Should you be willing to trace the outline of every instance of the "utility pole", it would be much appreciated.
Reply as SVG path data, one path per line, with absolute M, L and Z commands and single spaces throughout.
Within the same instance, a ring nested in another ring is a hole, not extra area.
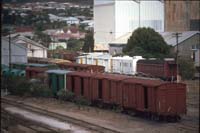
M 178 62 L 178 54 L 179 52 L 178 47 L 179 49 L 178 44 L 178 38 L 182 36 L 180 35 L 183 33 L 181 33 L 175 32 L 177 33 L 173 33 L 173 37 L 176 37 L 176 60 L 177 74 L 177 84 L 179 81 L 178 77 L 179 73 L 179 68 L 178 65 L 179 67 Z
M 11 31 L 9 31 L 9 73 L 11 70 Z

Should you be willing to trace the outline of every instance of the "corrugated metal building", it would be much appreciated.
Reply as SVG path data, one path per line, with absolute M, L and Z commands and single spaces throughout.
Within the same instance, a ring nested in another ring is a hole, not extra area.
M 133 32 L 136 28 L 141 27 L 150 27 L 160 32 L 160 31 L 164 31 L 164 4 L 163 2 L 159 0 L 153 1 L 139 1 L 141 2 L 133 1 L 126 1 L 112 0 L 106 1 L 108 0 L 94 0 L 94 33 L 95 45 L 94 50 L 98 51 L 105 50 L 109 51 L 108 50 L 108 44 L 113 41 L 126 34 L 129 33 Z
M 27 63 L 27 51 L 26 47 L 22 46 L 17 44 L 12 41 L 11 42 L 11 63 L 17 63 L 15 62 L 22 63 Z M 9 66 L 9 51 L 10 53 L 9 48 L 9 39 L 5 37 L 2 37 L 1 40 L 1 64 L 3 64 L 7 66 Z

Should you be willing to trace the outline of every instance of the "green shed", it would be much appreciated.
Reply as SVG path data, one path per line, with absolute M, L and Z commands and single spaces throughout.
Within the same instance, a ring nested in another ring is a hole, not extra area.
M 49 87 L 52 89 L 54 94 L 56 95 L 59 90 L 64 89 L 66 90 L 66 74 L 72 72 L 72 71 L 63 70 L 57 69 L 53 69 L 55 70 L 49 70 L 45 71 L 48 73 L 49 85 Z

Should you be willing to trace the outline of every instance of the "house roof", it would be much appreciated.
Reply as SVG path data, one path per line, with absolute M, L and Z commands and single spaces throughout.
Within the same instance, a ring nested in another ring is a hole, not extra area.
M 15 45 L 24 49 L 28 49 L 24 46 L 22 45 L 20 45 L 16 43 L 11 40 L 11 44 Z M 9 45 L 9 39 L 6 37 L 1 37 L 1 43 L 2 45 L 4 40 L 4 42 L 8 42 Z
M 176 46 L 176 37 L 174 36 L 173 35 L 174 32 L 162 32 L 164 33 L 160 33 L 164 39 L 167 44 L 169 45 Z M 197 34 L 200 34 L 200 31 L 183 31 L 185 32 L 180 32 L 182 33 L 178 39 L 179 44 L 188 39 Z
M 33 28 L 31 27 L 16 27 L 15 30 L 17 32 L 33 32 Z
M 34 41 L 23 36 L 18 36 L 16 37 L 15 37 L 13 41 L 17 42 L 21 41 L 20 40 L 31 44 L 45 49 L 49 49 L 44 46 Z
M 132 32 L 131 32 L 129 33 L 128 33 L 116 39 L 110 43 L 108 44 L 119 44 L 119 45 L 123 44 L 127 44 L 128 39 L 129 39 L 132 34 Z

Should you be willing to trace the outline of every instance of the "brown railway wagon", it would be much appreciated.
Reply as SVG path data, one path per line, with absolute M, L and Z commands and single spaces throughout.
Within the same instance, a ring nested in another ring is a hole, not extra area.
M 140 73 L 144 73 L 152 76 L 161 78 L 166 80 L 175 79 L 177 74 L 177 67 L 175 61 L 171 61 L 155 60 L 139 60 L 137 63 L 137 72 Z
M 175 83 L 165 82 L 157 80 L 153 80 L 139 79 L 132 78 L 130 79 L 124 80 L 123 91 L 123 106 L 126 107 L 130 108 L 143 112 L 149 112 L 153 114 L 161 115 L 166 116 L 171 115 L 169 116 L 174 116 L 187 113 L 186 112 L 186 87 L 184 84 L 180 83 Z
M 91 100 L 91 95 L 92 91 L 91 84 L 91 77 L 95 75 L 93 73 L 83 72 L 72 72 L 68 74 L 67 75 L 67 87 L 70 91 L 74 92 L 76 96 L 84 96 L 86 99 Z
M 156 98 L 155 107 L 156 111 L 154 112 L 159 112 L 157 113 L 167 116 L 171 115 L 170 116 L 174 115 L 175 116 L 181 114 L 186 114 L 186 88 L 185 84 L 179 84 L 173 83 L 175 84 L 170 83 L 166 83 L 159 86 L 156 90 Z
M 103 103 L 114 104 L 112 103 L 116 104 L 121 105 L 122 99 L 122 91 L 121 86 L 122 88 L 122 83 L 121 81 L 125 79 L 130 78 L 129 76 L 120 75 L 112 74 L 98 74 L 94 77 L 92 77 L 92 82 L 93 92 L 92 94 L 93 100 L 99 99 L 97 100 L 102 100 Z
M 145 99 L 147 98 L 147 91 L 156 85 L 158 85 L 162 83 L 162 81 L 158 80 L 143 79 L 139 78 L 132 78 L 124 80 L 123 91 L 123 102 L 122 102 L 124 107 L 127 108 L 133 108 L 139 111 L 145 111 L 147 110 L 146 105 L 149 100 L 151 100 L 152 97 L 150 95 L 148 98 L 150 99 Z M 151 103 L 150 101 L 149 104 Z M 149 107 L 151 107 L 150 105 Z
M 89 100 L 95 102 L 96 101 L 101 103 L 105 103 L 111 105 L 118 105 L 122 107 L 126 110 L 128 109 L 134 110 L 137 112 L 147 113 L 149 117 L 149 114 L 154 117 L 167 116 L 178 118 L 175 116 L 179 116 L 186 113 L 186 85 L 181 83 L 176 83 L 161 81 L 162 80 L 140 78 L 122 75 L 115 74 L 99 73 L 79 72 L 75 71 L 77 72 L 72 72 L 67 74 L 67 89 L 75 93 L 76 96 L 83 96 Z

